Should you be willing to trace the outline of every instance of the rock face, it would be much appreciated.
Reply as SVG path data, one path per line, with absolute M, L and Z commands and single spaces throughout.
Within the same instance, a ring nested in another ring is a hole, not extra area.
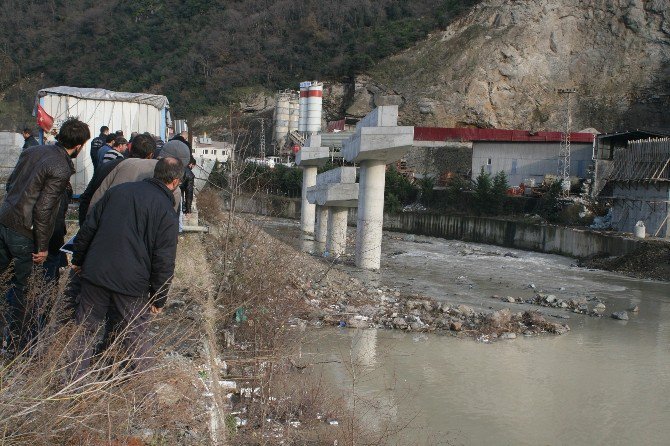
M 404 98 L 400 117 L 403 125 L 514 128 L 536 130 L 561 130 L 565 121 L 565 97 L 554 92 L 559 88 L 578 88 L 578 94 L 573 96 L 573 129 L 593 127 L 603 131 L 641 127 L 670 127 L 667 109 L 670 105 L 670 9 L 668 0 L 600 0 L 585 2 L 578 0 L 521 2 L 510 0 L 490 0 L 481 3 L 443 32 L 436 33 L 417 45 L 379 64 L 367 75 L 357 77 L 345 113 L 354 116 L 363 116 L 372 109 L 376 95 L 399 94 Z

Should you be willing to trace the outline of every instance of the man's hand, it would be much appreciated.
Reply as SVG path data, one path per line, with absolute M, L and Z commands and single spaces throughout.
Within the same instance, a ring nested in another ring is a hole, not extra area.
M 42 264 L 46 259 L 48 255 L 48 251 L 41 251 L 43 252 L 33 253 L 32 255 L 32 259 L 34 263 L 38 264 Z
M 80 274 L 81 270 L 81 266 L 72 264 L 71 267 L 75 274 Z
M 150 314 L 154 315 L 158 315 L 162 313 L 162 307 L 157 307 L 153 305 L 151 305 L 150 310 Z

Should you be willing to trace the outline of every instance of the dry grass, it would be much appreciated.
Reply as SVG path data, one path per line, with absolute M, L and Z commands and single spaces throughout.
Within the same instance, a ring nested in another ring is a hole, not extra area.
M 124 349 L 121 342 L 123 331 L 115 338 L 110 347 L 92 361 L 91 367 L 80 377 L 75 372 L 83 358 L 73 356 L 73 346 L 78 342 L 95 343 L 96 339 L 86 339 L 79 328 L 72 324 L 62 325 L 58 322 L 62 304 L 61 286 L 46 283 L 37 275 L 33 275 L 26 298 L 29 318 L 45 320 L 36 343 L 13 356 L 4 358 L 0 367 L 0 445 L 26 445 L 201 444 L 208 435 L 204 420 L 205 409 L 200 397 L 202 389 L 197 386 L 197 370 L 190 361 L 174 352 L 174 348 L 190 336 L 195 326 L 194 322 L 175 314 L 159 317 L 152 321 L 149 334 L 155 344 L 148 354 L 154 359 L 147 370 L 137 371 L 133 366 L 137 354 L 134 348 Z

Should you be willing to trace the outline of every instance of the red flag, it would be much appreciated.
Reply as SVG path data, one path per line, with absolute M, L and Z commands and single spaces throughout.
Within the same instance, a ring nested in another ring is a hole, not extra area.
M 37 116 L 37 125 L 41 128 L 46 132 L 48 132 L 52 129 L 54 121 L 53 117 L 52 117 L 43 109 L 41 105 L 38 105 Z

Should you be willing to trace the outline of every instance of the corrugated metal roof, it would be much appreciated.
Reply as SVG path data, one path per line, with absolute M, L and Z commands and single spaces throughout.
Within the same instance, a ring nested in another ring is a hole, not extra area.
M 486 141 L 509 142 L 561 142 L 563 132 L 533 132 L 522 130 L 490 129 L 465 128 L 414 127 L 414 140 L 419 141 Z M 570 141 L 575 142 L 592 143 L 594 139 L 594 134 L 588 133 L 570 133 Z

